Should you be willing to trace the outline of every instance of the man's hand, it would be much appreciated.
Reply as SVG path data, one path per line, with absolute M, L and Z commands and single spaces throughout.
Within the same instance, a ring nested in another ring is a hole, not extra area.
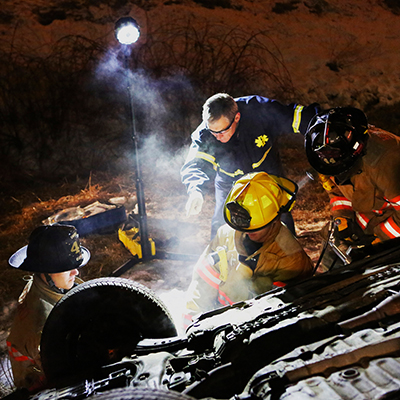
M 190 195 L 185 207 L 186 212 L 186 216 L 188 217 L 192 215 L 196 215 L 200 213 L 204 200 L 202 195 L 200 191 L 195 191 L 190 194 Z
M 361 245 L 374 244 L 380 241 L 376 236 L 372 235 L 366 235 L 360 226 L 355 222 L 349 219 L 340 217 L 334 219 L 334 236 L 336 239 Z
M 363 234 L 361 227 L 359 227 L 357 223 L 349 219 L 340 217 L 334 219 L 334 238 L 345 241 L 355 242 L 359 240 Z

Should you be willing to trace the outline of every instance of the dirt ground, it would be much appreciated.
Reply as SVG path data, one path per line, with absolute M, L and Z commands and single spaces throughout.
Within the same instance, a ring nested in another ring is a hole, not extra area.
M 49 216 L 72 207 L 83 207 L 96 201 L 107 203 L 111 201 L 123 202 L 127 213 L 137 210 L 137 205 L 134 175 L 130 172 L 124 175 L 112 176 L 104 174 L 94 174 L 87 180 L 66 181 L 57 186 L 36 182 L 29 185 L 21 183 L 3 198 L 0 240 L 1 268 L 0 304 L 2 312 L 0 323 L 1 346 L 4 347 L 4 340 L 8 330 L 17 299 L 24 285 L 24 273 L 8 266 L 8 258 L 17 250 L 26 244 L 31 231 Z M 184 187 L 180 182 L 178 169 L 167 181 L 164 177 L 156 177 L 154 170 L 143 167 L 143 175 L 149 236 L 155 240 L 157 249 L 173 253 L 198 255 L 202 252 L 209 240 L 210 225 L 214 204 L 213 193 L 207 193 L 202 213 L 189 219 L 185 217 L 184 206 L 187 198 Z M 282 143 L 282 153 L 288 176 L 299 184 L 299 193 L 293 212 L 298 238 L 314 262 L 319 258 L 320 239 L 317 233 L 327 221 L 329 217 L 329 207 L 327 197 L 319 183 L 311 181 L 304 173 L 308 167 L 302 146 L 302 137 L 293 136 Z M 189 284 L 194 261 L 164 260 L 155 258 L 154 260 L 138 263 L 121 276 L 140 282 L 171 302 L 172 308 Z M 105 234 L 88 235 L 82 238 L 82 244 L 91 251 L 91 260 L 81 271 L 81 275 L 84 280 L 108 276 L 132 258 L 132 254 L 121 242 L 116 231 Z

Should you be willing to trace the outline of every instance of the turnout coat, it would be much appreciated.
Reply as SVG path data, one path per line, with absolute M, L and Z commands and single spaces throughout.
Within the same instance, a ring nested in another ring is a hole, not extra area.
M 257 250 L 249 254 L 244 245 L 245 233 L 234 230 L 226 224 L 219 228 L 215 237 L 207 247 L 199 259 L 194 268 L 192 280 L 187 292 L 186 307 L 183 317 L 185 328 L 191 323 L 193 317 L 197 314 L 240 301 L 247 300 L 278 286 L 311 276 L 313 269 L 312 262 L 288 228 L 278 220 L 272 223 L 270 236 Z
M 42 389 L 45 383 L 45 378 L 42 369 L 40 357 L 40 342 L 43 328 L 47 318 L 54 306 L 64 295 L 53 291 L 39 276 L 35 274 L 31 276 L 19 298 L 17 312 L 10 331 L 7 341 L 8 350 L 11 363 L 15 386 L 18 388 L 25 388 L 33 392 Z M 80 278 L 76 277 L 74 282 L 78 284 L 83 282 Z
M 247 173 L 258 172 L 263 172 L 284 177 L 283 169 L 278 149 L 278 139 L 283 135 L 293 133 L 300 133 L 304 135 L 311 119 L 319 110 L 319 105 L 315 103 L 306 107 L 295 103 L 287 105 L 282 104 L 277 101 L 260 96 L 253 95 L 235 99 L 241 116 L 235 132 L 227 143 L 222 143 L 217 140 L 206 127 L 204 120 L 192 134 L 192 143 L 184 165 L 181 169 L 181 179 L 189 194 L 195 191 L 202 191 L 204 186 L 214 178 L 215 194 L 215 209 L 212 221 L 212 238 L 220 226 L 224 224 L 223 213 L 223 207 L 224 201 L 233 183 Z M 286 223 L 290 225 L 290 221 L 284 219 Z
M 213 169 L 216 174 L 216 182 L 222 181 L 230 184 L 245 174 L 252 172 L 265 172 L 283 177 L 283 170 L 277 146 L 277 142 L 280 136 L 289 133 L 300 133 L 305 134 L 309 121 L 319 111 L 319 107 L 316 103 L 306 107 L 296 104 L 284 105 L 275 100 L 253 95 L 235 99 L 241 116 L 236 132 L 227 143 L 221 143 L 207 130 L 204 120 L 192 134 L 192 144 L 185 163 L 181 170 L 182 182 L 186 185 L 188 193 L 200 189 L 204 183 L 213 177 Z
M 344 217 L 357 222 L 366 235 L 374 235 L 382 241 L 395 238 L 400 236 L 400 138 L 393 134 L 370 125 L 368 132 L 369 137 L 366 148 L 366 153 L 363 157 L 361 166 L 359 171 L 343 184 L 339 185 L 331 177 L 328 185 L 324 185 L 330 197 L 330 201 L 333 217 Z

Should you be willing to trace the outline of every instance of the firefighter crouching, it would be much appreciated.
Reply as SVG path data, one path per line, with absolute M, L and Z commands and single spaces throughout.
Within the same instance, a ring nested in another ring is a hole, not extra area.
M 282 223 L 280 217 L 282 213 L 288 212 L 292 209 L 297 191 L 297 185 L 288 179 L 261 172 L 247 174 L 236 182 L 227 197 L 224 207 L 224 216 L 226 224 L 219 228 L 215 237 L 207 247 L 195 265 L 192 280 L 187 292 L 186 310 L 183 316 L 185 329 L 191 322 L 193 317 L 199 313 L 252 298 L 275 287 L 311 276 L 313 269 L 312 262 L 288 228 Z
M 311 121 L 305 137 L 306 154 L 311 165 L 324 179 L 324 187 L 328 192 L 330 199 L 331 210 L 334 220 L 334 238 L 347 244 L 364 245 L 400 237 L 400 138 L 393 134 L 377 128 L 368 124 L 366 115 L 360 110 L 352 107 L 341 107 L 328 110 L 317 115 Z
M 26 389 L 33 393 L 45 388 L 45 379 L 40 362 L 40 342 L 43 328 L 47 318 L 54 306 L 70 289 L 83 281 L 77 277 L 79 268 L 86 264 L 90 257 L 90 252 L 80 245 L 78 232 L 75 227 L 55 224 L 51 226 L 40 226 L 33 231 L 29 240 L 29 244 L 19 250 L 11 256 L 9 262 L 11 266 L 32 273 L 24 289 L 19 298 L 17 312 L 7 339 L 7 344 L 11 363 L 15 386 L 20 389 Z

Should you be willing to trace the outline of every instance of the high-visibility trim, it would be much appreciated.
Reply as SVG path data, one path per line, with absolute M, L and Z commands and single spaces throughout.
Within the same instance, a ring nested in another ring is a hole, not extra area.
M 230 173 L 224 170 L 220 167 L 220 164 L 215 161 L 215 157 L 212 156 L 206 153 L 197 151 L 195 158 L 198 158 L 206 161 L 212 164 L 214 170 L 217 171 L 217 170 L 222 173 L 231 177 L 235 177 L 239 176 L 244 175 L 244 172 L 238 168 L 234 173 Z
M 192 315 L 188 314 L 182 314 L 183 324 L 184 328 L 186 328 L 192 323 L 193 317 Z
M 199 158 L 211 163 L 212 164 L 216 167 L 218 165 L 215 160 L 215 157 L 212 156 L 208 154 L 203 152 L 197 151 L 195 158 Z
M 197 272 L 199 275 L 207 284 L 216 289 L 218 289 L 221 282 L 219 278 L 219 273 L 212 268 L 209 264 L 208 265 L 204 259 L 197 269 Z
M 228 275 L 228 266 L 227 255 L 225 247 L 221 246 L 217 248 L 217 252 L 219 257 L 219 269 L 220 271 L 219 278 L 222 282 L 226 282 Z
M 234 172 L 235 173 L 230 173 L 226 171 L 225 171 L 221 168 L 220 168 L 219 164 L 217 164 L 218 166 L 219 172 L 223 173 L 231 177 L 234 177 L 244 175 L 244 173 L 243 171 L 239 169 Z
M 16 348 L 12 346 L 11 342 L 7 341 L 6 342 L 8 349 L 8 353 L 11 359 L 15 360 L 13 361 L 23 362 L 28 361 L 34 364 L 35 362 L 31 357 L 23 355 L 23 354 L 19 352 Z
M 292 126 L 294 133 L 300 133 L 299 127 L 301 122 L 301 113 L 304 107 L 305 106 L 297 105 L 294 112 L 294 116 Z
M 233 303 L 233 301 L 221 290 L 219 290 L 218 296 L 218 300 L 220 303 L 221 304 L 225 306 L 228 305 L 232 305 Z
M 352 210 L 352 205 L 351 201 L 344 197 L 341 197 L 337 196 L 332 198 L 331 197 L 330 203 L 332 207 L 332 211 L 341 210 Z
M 355 214 L 356 220 L 361 228 L 366 229 L 367 226 L 370 220 L 363 214 L 356 212 Z
M 388 237 L 392 239 L 393 238 L 400 237 L 400 228 L 394 221 L 393 217 L 390 217 L 389 219 L 379 225 L 381 229 Z
M 254 163 L 252 164 L 252 168 L 254 169 L 260 166 L 263 162 L 267 156 L 271 149 L 271 146 L 264 154 L 262 158 L 256 163 Z
M 396 196 L 395 198 L 389 199 L 385 198 L 385 201 L 396 210 L 400 210 L 400 196 Z

